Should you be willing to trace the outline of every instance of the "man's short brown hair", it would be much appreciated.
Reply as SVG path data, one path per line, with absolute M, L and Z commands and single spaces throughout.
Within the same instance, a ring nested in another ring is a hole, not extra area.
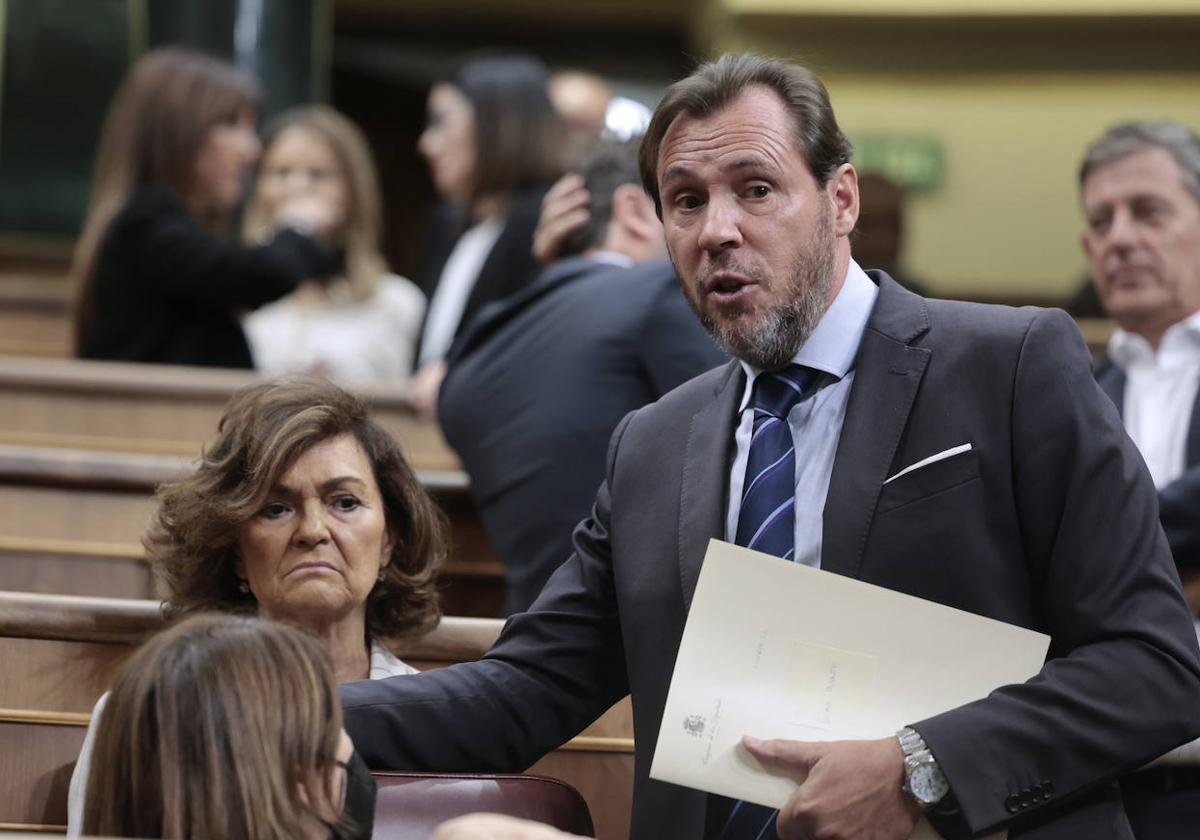
M 733 55 L 725 54 L 715 61 L 702 64 L 688 76 L 670 86 L 655 110 L 640 150 L 639 164 L 643 185 L 654 200 L 656 209 L 661 219 L 662 212 L 657 180 L 657 161 L 662 141 L 673 121 L 682 114 L 695 118 L 707 116 L 727 106 L 751 86 L 762 85 L 777 93 L 792 116 L 797 138 L 797 146 L 817 183 L 825 185 L 838 167 L 851 159 L 852 146 L 838 126 L 825 86 L 811 71 L 797 64 L 752 54 Z

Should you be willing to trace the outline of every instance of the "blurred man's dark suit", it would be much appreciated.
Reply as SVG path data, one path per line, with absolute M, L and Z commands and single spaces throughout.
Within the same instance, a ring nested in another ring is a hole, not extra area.
M 669 261 L 661 258 L 627 268 L 581 256 L 555 262 L 531 287 L 482 311 L 451 351 L 439 401 L 439 420 L 446 438 L 460 457 L 488 532 L 505 566 L 508 615 L 528 608 L 552 572 L 571 554 L 571 530 L 587 515 L 604 475 L 604 456 L 612 431 L 625 414 L 657 399 L 689 379 L 728 360 L 697 321 L 683 297 Z
M 1162 531 L 1152 482 L 1112 406 L 1091 377 L 1091 362 L 1073 322 L 1061 311 L 925 300 L 875 273 L 880 293 L 861 343 L 824 512 L 823 569 L 1050 634 L 1049 660 L 1038 677 L 914 725 L 928 743 L 952 789 L 934 820 L 955 837 L 1005 824 L 1016 838 L 1130 838 L 1114 777 L 1200 733 L 1200 654 Z M 513 617 L 486 659 L 423 675 L 342 686 L 347 729 L 371 766 L 519 770 L 571 736 L 627 691 L 632 693 L 637 752 L 632 838 L 701 838 L 705 833 L 707 794 L 647 778 L 674 662 L 707 542 L 724 536 L 734 426 L 745 380 L 740 364 L 732 363 L 683 386 L 625 419 L 616 430 L 592 517 L 576 529 L 573 557 L 557 570 L 530 612 Z M 973 448 L 887 482 L 887 478 L 931 455 L 967 442 Z M 938 639 L 914 641 L 914 655 L 936 655 Z

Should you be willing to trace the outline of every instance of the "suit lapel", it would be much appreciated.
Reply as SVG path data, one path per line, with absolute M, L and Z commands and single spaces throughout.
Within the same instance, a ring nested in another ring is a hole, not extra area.
M 880 293 L 855 361 L 854 380 L 837 449 L 823 517 L 822 569 L 856 577 L 881 488 L 891 466 L 932 351 L 909 344 L 929 328 L 928 311 L 922 298 L 902 289 L 884 274 L 869 272 L 880 285 Z
M 683 458 L 677 543 L 679 554 L 681 584 L 686 609 L 690 609 L 690 604 L 710 538 L 724 539 L 724 525 L 729 479 L 730 454 L 733 448 L 734 417 L 744 387 L 745 379 L 737 360 L 727 365 L 727 372 L 713 393 L 713 398 L 692 417 Z

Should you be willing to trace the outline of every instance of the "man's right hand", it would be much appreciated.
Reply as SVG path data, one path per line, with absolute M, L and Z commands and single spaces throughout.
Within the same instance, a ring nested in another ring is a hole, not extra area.
M 584 180 L 579 174 L 569 173 L 560 178 L 544 196 L 538 225 L 534 233 L 532 251 L 534 258 L 544 266 L 559 258 L 564 238 L 587 223 L 590 217 L 590 195 L 584 185 Z

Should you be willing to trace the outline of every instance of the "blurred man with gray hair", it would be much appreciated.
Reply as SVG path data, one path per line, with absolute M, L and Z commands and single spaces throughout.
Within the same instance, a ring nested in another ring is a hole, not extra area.
M 1100 301 L 1117 326 L 1095 377 L 1119 409 L 1128 432 L 1143 455 L 1158 490 L 1161 519 L 1193 614 L 1200 613 L 1200 344 L 1200 137 L 1186 126 L 1168 121 L 1123 123 L 1108 130 L 1088 148 L 1080 169 L 1081 197 L 1086 224 L 1082 239 Z M 1138 839 L 1195 837 L 1200 821 L 1200 741 L 1173 750 L 1157 763 L 1122 780 L 1122 791 L 1131 824 Z

